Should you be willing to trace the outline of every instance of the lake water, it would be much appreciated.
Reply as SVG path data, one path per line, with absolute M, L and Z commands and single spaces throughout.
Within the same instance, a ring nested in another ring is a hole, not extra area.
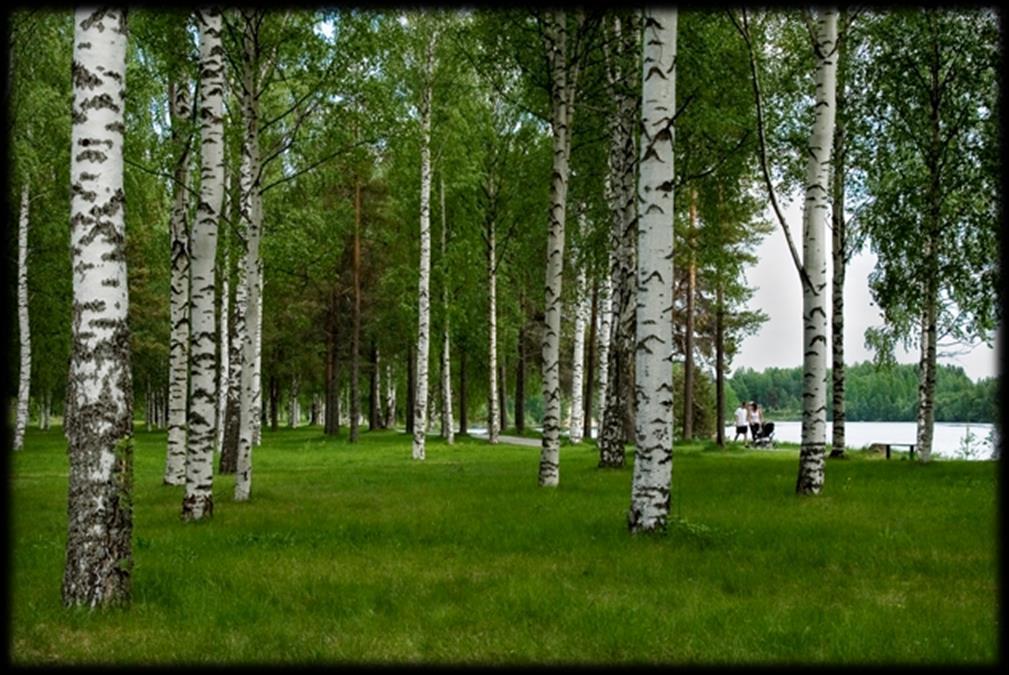
M 940 458 L 985 460 L 990 459 L 993 449 L 993 425 L 984 423 L 935 423 L 933 435 L 933 457 Z M 916 438 L 916 422 L 852 422 L 845 423 L 846 447 L 853 449 L 863 448 L 875 443 L 914 443 Z M 799 443 L 801 439 L 801 421 L 775 421 L 775 441 Z M 471 427 L 469 431 L 474 435 L 486 435 L 486 428 Z M 726 428 L 726 440 L 732 440 L 736 430 L 731 426 Z M 832 423 L 828 421 L 826 436 L 828 444 L 832 436 Z M 963 452 L 968 432 L 971 436 L 967 455 Z M 593 427 L 593 438 L 597 434 Z M 568 435 L 563 430 L 561 435 Z
M 934 423 L 932 455 L 943 458 L 989 459 L 992 453 L 993 425 L 980 423 Z M 863 448 L 875 443 L 914 443 L 916 438 L 916 422 L 852 422 L 845 423 L 846 447 L 854 449 Z M 776 441 L 799 443 L 801 439 L 801 421 L 779 421 L 770 420 L 775 422 L 774 437 Z M 962 451 L 968 432 L 974 437 L 970 442 L 971 456 L 965 456 Z M 828 444 L 832 436 L 832 423 L 828 421 L 826 436 Z M 731 440 L 735 433 L 734 427 L 727 427 L 726 438 Z

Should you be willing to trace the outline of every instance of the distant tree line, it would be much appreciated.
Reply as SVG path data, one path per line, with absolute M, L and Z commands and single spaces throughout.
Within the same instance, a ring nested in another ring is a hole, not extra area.
M 869 361 L 848 367 L 846 400 L 848 421 L 914 421 L 918 392 L 918 365 L 910 364 L 877 367 Z M 985 378 L 973 383 L 960 366 L 940 365 L 937 369 L 936 398 L 936 422 L 994 422 L 997 414 L 997 378 Z M 802 368 L 791 368 L 769 368 L 760 372 L 747 368 L 739 369 L 728 381 L 739 400 L 755 400 L 763 406 L 771 418 L 798 419 L 801 412 Z

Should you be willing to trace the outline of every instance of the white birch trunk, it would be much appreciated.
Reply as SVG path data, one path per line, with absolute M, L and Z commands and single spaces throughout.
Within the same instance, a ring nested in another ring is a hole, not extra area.
M 641 148 L 638 196 L 640 207 L 638 230 L 638 269 L 637 278 L 635 380 L 636 400 L 636 449 L 628 524 L 632 533 L 665 530 L 669 510 L 673 438 L 672 330 L 673 282 L 673 220 L 674 140 L 677 10 L 648 8 L 644 17 Z
M 414 431 L 412 449 L 412 457 L 417 460 L 425 460 L 425 445 L 428 416 L 428 362 L 430 339 L 430 299 L 429 295 L 431 246 L 430 223 L 431 161 L 430 153 L 432 100 L 432 84 L 434 65 L 435 38 L 433 34 L 426 49 L 426 81 L 420 108 L 421 120 L 421 183 L 420 206 L 420 254 L 418 296 L 418 329 Z
M 193 228 L 191 243 L 191 336 L 189 425 L 186 470 L 186 494 L 183 501 L 182 516 L 184 520 L 198 521 L 213 514 L 213 443 L 216 430 L 215 333 L 215 267 L 218 222 L 221 210 L 224 184 L 223 92 L 224 88 L 223 48 L 221 42 L 221 15 L 219 10 L 211 8 L 196 12 L 200 31 L 201 75 L 200 101 L 201 139 L 201 186 L 197 220 Z
M 300 418 L 301 414 L 300 410 L 299 393 L 299 378 L 296 374 L 292 380 L 289 405 L 289 427 L 294 428 L 298 428 L 300 423 Z
M 567 57 L 566 12 L 560 11 L 548 15 L 543 37 L 550 68 L 552 109 L 553 161 L 550 201 L 545 290 L 545 322 L 542 349 L 542 381 L 544 404 L 543 431 L 538 483 L 542 487 L 556 487 L 559 481 L 559 463 L 561 400 L 559 377 L 559 349 L 565 215 L 569 170 L 570 132 L 575 84 L 575 77 L 569 77 L 570 64 Z
M 597 333 L 598 352 L 599 356 L 598 365 L 598 394 L 599 416 L 598 421 L 601 428 L 602 409 L 605 403 L 608 384 L 608 373 L 611 325 L 612 321 L 612 309 L 611 278 L 609 274 L 604 276 L 600 286 L 599 297 L 600 308 L 597 317 L 598 326 Z M 598 439 L 600 431 L 596 430 Z M 611 268 L 612 262 L 607 268 Z
M 497 368 L 497 332 L 496 309 L 496 228 L 493 218 L 488 225 L 488 307 L 488 416 L 487 425 L 489 442 L 497 445 L 499 438 L 499 422 Z
M 830 166 L 836 106 L 836 73 L 837 11 L 830 8 L 819 12 L 817 18 L 815 119 L 809 142 L 805 184 L 806 194 L 803 215 L 803 267 L 808 283 L 803 283 L 803 340 L 804 348 L 803 369 L 804 375 L 801 444 L 796 491 L 801 494 L 819 494 L 824 480 L 826 422 L 827 290 L 825 232 L 831 204 Z
M 47 390 L 43 395 L 43 396 L 40 414 L 40 428 L 44 431 L 48 431 L 50 427 L 51 401 L 51 393 Z
M 176 159 L 173 207 L 171 215 L 171 265 L 169 406 L 166 463 L 163 482 L 169 485 L 184 485 L 186 471 L 188 388 L 190 337 L 190 281 L 189 226 L 187 220 L 189 200 L 187 186 L 190 149 L 189 138 L 183 139 L 181 127 L 190 116 L 189 88 L 177 84 L 173 88 L 170 113 L 173 139 L 179 154 Z
M 916 445 L 920 461 L 926 463 L 930 462 L 934 427 L 934 397 L 936 374 L 936 299 L 938 270 L 932 231 L 930 227 L 924 237 L 922 254 L 931 273 L 923 286 L 924 309 L 921 314 L 921 328 L 919 370 L 918 403 L 916 410 Z
M 618 468 L 624 466 L 629 423 L 634 406 L 633 381 L 634 345 L 636 324 L 634 291 L 636 286 L 637 203 L 635 171 L 637 164 L 637 149 L 634 142 L 634 130 L 639 123 L 637 109 L 640 91 L 629 88 L 628 83 L 638 81 L 638 74 L 624 65 L 632 54 L 636 63 L 639 52 L 637 22 L 633 17 L 627 17 L 631 26 L 623 27 L 619 17 L 614 17 L 613 43 L 619 50 L 614 58 L 606 51 L 608 90 L 615 103 L 615 111 L 610 122 L 610 146 L 608 154 L 607 196 L 611 212 L 610 251 L 610 328 L 607 332 L 606 384 L 600 402 L 600 428 L 597 435 L 600 454 L 599 467 Z
M 386 428 L 394 428 L 396 420 L 395 416 L 396 410 L 396 388 L 394 379 L 392 376 L 392 365 L 387 363 L 385 379 L 386 384 L 385 411 Z
M 220 326 L 219 345 L 218 397 L 217 420 L 217 436 L 215 446 L 216 452 L 221 452 L 223 447 L 226 423 L 226 416 L 229 388 L 230 357 L 229 350 L 229 323 L 228 319 L 229 307 L 229 277 L 225 258 L 225 263 L 222 267 L 222 276 L 219 319 Z
M 13 450 L 18 451 L 22 450 L 25 431 L 28 421 L 31 373 L 31 347 L 29 317 L 27 275 L 27 262 L 29 211 L 29 187 L 26 179 L 22 187 L 18 234 L 18 283 L 17 288 L 20 349 L 20 360 L 18 398 Z
M 451 364 L 450 326 L 449 270 L 447 262 L 447 215 L 445 209 L 445 192 L 444 177 L 440 176 L 440 207 L 442 223 L 441 242 L 441 253 L 443 269 L 443 298 L 444 322 L 442 362 L 442 433 L 449 445 L 454 444 L 454 425 L 452 413 Z
M 247 340 L 244 346 L 243 363 L 253 364 L 253 368 L 243 368 L 238 450 L 236 460 L 235 501 L 244 501 L 250 499 L 252 474 L 252 449 L 255 444 L 256 426 L 260 419 L 260 409 L 256 398 L 259 393 L 259 349 L 261 334 L 261 315 L 262 268 L 259 253 L 261 234 L 261 208 L 259 176 L 260 169 L 257 91 L 254 73 L 256 65 L 255 43 L 252 31 L 255 12 L 242 11 L 246 26 L 244 34 L 242 116 L 244 128 L 240 174 L 240 218 L 247 234 L 247 247 L 244 261 L 247 287 L 247 301 L 246 314 Z
M 74 11 L 72 124 L 70 169 L 71 189 L 70 243 L 72 278 L 71 348 L 63 429 L 69 442 L 68 530 L 62 592 L 63 603 L 68 606 L 103 606 L 130 602 L 132 559 L 132 409 L 133 399 L 130 359 L 123 175 L 123 144 L 127 37 L 124 13 L 116 9 L 78 9 Z
M 255 350 L 255 357 L 253 363 L 253 400 L 252 405 L 254 413 L 252 418 L 253 428 L 253 445 L 258 447 L 261 443 L 262 437 L 262 418 L 263 404 L 261 375 L 262 357 L 262 318 L 263 314 L 262 303 L 264 285 L 263 262 L 259 259 L 257 268 L 258 276 L 258 297 L 254 316 L 257 329 L 254 337 Z M 253 196 L 254 203 L 259 203 L 260 198 L 257 191 Z M 250 330 L 249 335 L 253 335 Z
M 571 409 L 569 429 L 570 440 L 574 443 L 578 443 L 582 440 L 584 428 L 584 415 L 583 390 L 585 352 L 585 332 L 589 317 L 591 299 L 586 292 L 586 277 L 584 268 L 579 268 L 577 275 L 575 299 L 576 307 L 573 351 Z M 585 215 L 583 209 L 579 214 L 578 226 L 580 234 L 585 232 Z

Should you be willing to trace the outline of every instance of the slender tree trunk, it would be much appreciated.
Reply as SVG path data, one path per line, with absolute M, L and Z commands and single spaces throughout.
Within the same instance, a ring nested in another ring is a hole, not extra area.
M 635 174 L 637 163 L 634 130 L 639 123 L 637 111 L 639 93 L 630 89 L 627 83 L 637 80 L 636 74 L 620 65 L 621 58 L 612 58 L 608 70 L 609 89 L 617 109 L 611 119 L 608 164 L 609 201 L 613 220 L 610 235 L 610 285 L 611 319 L 601 427 L 598 440 L 601 468 L 620 468 L 625 462 L 625 444 L 629 439 L 635 412 L 634 372 L 636 260 L 637 240 L 637 200 Z M 637 25 L 622 28 L 619 17 L 614 17 L 614 35 L 623 55 L 628 56 L 637 52 Z
M 466 389 L 466 350 L 460 350 L 459 391 L 459 407 L 460 413 L 459 434 L 464 435 L 468 434 L 467 400 Z
M 51 392 L 47 389 L 43 394 L 40 425 L 41 430 L 46 431 L 50 430 L 51 399 Z
M 122 105 L 126 71 L 126 17 L 115 9 L 78 9 L 74 11 L 73 84 L 70 174 L 71 186 L 70 250 L 73 269 L 71 347 L 63 428 L 69 444 L 68 527 L 61 601 L 68 606 L 102 606 L 128 604 L 131 598 L 133 485 L 132 391 L 128 305 L 123 178 L 124 111 Z
M 259 252 L 262 219 L 259 176 L 260 170 L 257 85 L 255 74 L 258 62 L 257 43 L 253 28 L 257 19 L 255 10 L 242 10 L 245 27 L 243 39 L 242 116 L 244 129 L 240 170 L 240 219 L 247 234 L 246 256 L 244 261 L 247 290 L 246 323 L 247 333 L 242 362 L 252 366 L 242 368 L 242 390 L 240 406 L 238 451 L 236 457 L 236 474 L 234 496 L 235 501 L 249 500 L 251 493 L 252 469 L 252 449 L 255 444 L 255 426 L 260 414 L 256 399 L 257 379 L 261 365 L 257 354 L 262 323 L 261 318 L 262 269 Z M 276 431 L 276 399 L 271 404 Z
M 518 343 L 518 356 L 516 370 L 515 401 L 515 424 L 517 433 L 521 434 L 525 429 L 525 372 L 526 348 L 525 319 L 524 314 L 520 322 L 517 341 Z M 524 303 L 520 303 L 520 307 L 524 312 Z
M 448 279 L 449 271 L 447 256 L 447 215 L 445 207 L 445 191 L 444 176 L 440 175 L 440 208 L 442 224 L 441 233 L 441 259 L 443 272 L 442 279 L 443 308 L 444 314 L 442 364 L 442 435 L 450 446 L 454 442 L 454 425 L 452 415 L 451 364 L 450 325 L 450 314 L 451 310 Z
M 380 393 L 379 378 L 380 380 L 379 358 L 378 351 L 374 339 L 372 339 L 370 355 L 371 367 L 369 386 L 369 431 L 373 431 L 380 428 L 379 399 Z
M 145 405 L 145 431 L 150 432 L 152 425 L 152 419 L 153 407 L 150 381 L 148 377 L 146 386 Z
M 338 435 L 338 421 L 336 414 L 338 409 L 337 400 L 338 391 L 337 374 L 337 357 L 336 353 L 337 337 L 337 291 L 335 286 L 331 289 L 327 320 L 327 346 L 324 433 L 328 435 Z
M 298 375 L 296 373 L 292 378 L 289 396 L 289 413 L 288 426 L 291 428 L 298 428 L 300 425 L 300 407 L 299 394 L 300 384 Z
M 803 332 L 804 354 L 803 364 L 804 380 L 801 448 L 796 490 L 798 494 L 819 494 L 823 486 L 826 432 L 826 406 L 827 296 L 826 261 L 824 239 L 830 191 L 829 175 L 835 115 L 837 18 L 836 10 L 829 8 L 817 13 L 817 52 L 815 121 L 810 138 L 806 176 L 806 197 L 803 216 L 803 269 L 808 280 L 803 286 Z
M 416 373 L 417 385 L 415 395 L 412 454 L 415 460 L 425 460 L 425 450 L 428 404 L 428 362 L 430 338 L 430 258 L 431 252 L 430 219 L 431 163 L 430 150 L 435 38 L 433 34 L 427 45 L 425 74 L 426 80 L 420 107 L 421 125 L 421 183 L 420 206 L 420 256 L 418 292 L 418 335 Z
M 240 239 L 237 249 L 238 259 L 236 270 L 235 298 L 231 323 L 233 327 L 230 343 L 228 360 L 229 368 L 225 433 L 224 443 L 219 462 L 219 474 L 234 474 L 236 470 L 239 441 L 241 428 L 242 374 L 245 368 L 244 360 L 245 345 L 248 339 L 246 323 L 248 286 L 246 278 L 246 242 Z
M 695 237 L 697 213 L 697 192 L 695 187 L 690 194 L 689 217 L 689 237 L 688 241 L 689 259 L 685 325 L 684 394 L 683 417 L 683 439 L 688 440 L 693 439 L 694 381 L 694 362 L 693 358 L 694 344 L 694 325 L 696 281 Z
M 415 426 L 416 388 L 415 381 L 415 365 L 413 347 L 409 344 L 407 352 L 408 367 L 407 370 L 407 400 L 406 423 L 406 432 L 410 434 L 414 434 Z
M 716 441 L 720 448 L 725 446 L 725 395 L 724 390 L 725 374 L 724 323 L 724 312 L 722 283 L 720 279 L 716 285 L 715 343 L 716 359 Z
M 191 241 L 191 334 L 190 385 L 186 471 L 186 491 L 182 506 L 182 519 L 188 521 L 197 521 L 213 515 L 213 444 L 215 431 L 216 397 L 215 366 L 216 356 L 214 291 L 218 220 L 221 212 L 224 183 L 223 94 L 224 86 L 224 66 L 222 58 L 220 11 L 214 8 L 196 12 L 200 31 L 201 75 L 200 99 L 201 142 L 201 193 Z
M 27 277 L 27 261 L 29 214 L 29 187 L 26 179 L 22 187 L 18 234 L 18 316 L 20 343 L 20 358 L 17 412 L 13 448 L 16 452 L 23 449 L 24 432 L 28 422 L 31 374 L 31 349 Z
M 845 457 L 845 380 L 846 368 L 844 358 L 844 299 L 843 295 L 847 261 L 846 221 L 844 213 L 845 180 L 845 128 L 843 117 L 845 99 L 844 90 L 845 40 L 841 39 L 837 48 L 837 83 L 836 110 L 833 145 L 832 182 L 832 261 L 833 265 L 832 288 L 832 420 L 832 447 L 829 458 Z M 841 23 L 847 23 L 842 12 Z
M 637 400 L 636 449 L 628 524 L 633 533 L 665 530 L 669 509 L 673 443 L 672 330 L 673 240 L 671 222 L 673 217 L 674 141 L 673 116 L 676 109 L 675 98 L 677 10 L 647 9 L 644 17 L 642 111 L 639 193 L 641 212 L 638 222 L 638 265 L 635 384 Z
M 257 328 L 254 339 L 255 349 L 255 358 L 253 362 L 253 414 L 252 418 L 253 432 L 252 442 L 254 446 L 259 446 L 261 442 L 261 431 L 262 423 L 265 417 L 262 413 L 262 388 L 261 384 L 262 362 L 262 328 L 264 278 L 263 269 L 263 262 L 261 258 L 257 264 L 258 276 L 258 298 L 255 308 L 255 320 Z M 254 205 L 258 205 L 261 213 L 260 195 L 257 188 L 253 195 Z M 253 339 L 253 333 L 249 330 L 249 339 Z M 259 229 L 261 234 L 261 218 Z
M 599 426 L 596 435 L 598 445 L 601 438 L 603 422 L 603 415 L 606 404 L 606 398 L 609 384 L 608 379 L 608 368 L 610 355 L 610 340 L 612 323 L 611 278 L 608 274 L 603 277 L 602 283 L 599 289 L 598 335 L 598 360 L 599 364 L 598 387 L 598 418 Z M 607 268 L 612 270 L 612 260 Z
M 360 375 L 360 333 L 361 327 L 360 302 L 361 298 L 360 285 L 360 241 L 361 219 L 361 183 L 355 176 L 354 191 L 354 232 L 352 265 L 353 269 L 354 296 L 352 324 L 350 401 L 350 430 L 349 439 L 350 443 L 356 443 L 359 435 L 360 397 L 359 379 Z
M 587 343 L 586 372 L 583 393 L 583 438 L 592 439 L 593 387 L 595 371 L 596 322 L 598 309 L 598 282 L 594 279 L 591 296 L 589 325 L 589 334 Z
M 385 428 L 391 429 L 395 427 L 396 423 L 396 383 L 392 375 L 392 368 L 391 363 L 387 363 L 385 367 L 386 371 L 385 380 L 386 384 L 385 411 Z
M 580 267 L 577 274 L 575 298 L 575 321 L 572 368 L 571 414 L 569 428 L 569 435 L 572 443 L 578 443 L 582 441 L 584 416 L 583 403 L 583 389 L 585 350 L 585 331 L 589 309 L 586 303 L 591 300 L 586 295 L 586 281 L 584 268 Z M 586 230 L 584 210 L 580 210 L 578 222 L 580 233 Z M 572 258 L 577 260 L 576 251 L 572 250 Z
M 217 431 L 215 450 L 219 452 L 223 452 L 226 427 L 229 386 L 229 373 L 230 369 L 228 309 L 230 290 L 227 257 L 223 257 L 219 319 L 220 327 L 218 352 L 219 356 L 218 385 Z
M 503 358 L 498 364 L 498 379 L 499 383 L 498 390 L 499 428 L 499 432 L 504 432 L 508 427 L 507 402 L 507 390 L 505 377 L 506 369 Z
M 271 374 L 269 381 L 270 390 L 269 393 L 269 408 L 270 430 L 274 432 L 278 431 L 279 425 L 278 415 L 279 405 L 279 384 L 275 375 Z
M 559 480 L 559 463 L 561 399 L 559 376 L 559 356 L 561 300 L 564 251 L 564 233 L 569 169 L 570 137 L 577 72 L 568 60 L 566 12 L 558 11 L 547 15 L 543 38 L 549 66 L 551 85 L 553 161 L 550 201 L 545 290 L 545 321 L 542 348 L 542 372 L 544 409 L 542 443 L 538 480 L 540 487 L 557 487 Z
M 497 368 L 496 273 L 497 264 L 496 255 L 496 224 L 492 216 L 488 223 L 487 254 L 488 294 L 488 411 L 487 422 L 489 443 L 494 444 L 498 443 L 499 427 Z

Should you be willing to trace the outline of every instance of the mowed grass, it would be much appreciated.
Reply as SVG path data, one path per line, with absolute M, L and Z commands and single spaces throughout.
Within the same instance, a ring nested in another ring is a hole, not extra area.
M 796 451 L 762 452 L 679 446 L 675 453 L 671 526 L 666 537 L 631 537 L 625 528 L 632 470 L 598 470 L 594 445 L 563 447 L 558 489 L 537 487 L 538 448 L 499 445 L 467 439 L 451 447 L 433 437 L 424 462 L 411 460 L 409 436 L 393 432 L 362 433 L 358 445 L 326 437 L 316 428 L 265 432 L 262 447 L 255 449 L 252 501 L 232 502 L 234 476 L 215 476 L 215 512 L 211 522 L 184 525 L 179 518 L 183 489 L 161 485 L 166 434 L 136 433 L 133 605 L 127 610 L 65 610 L 60 599 L 66 529 L 67 447 L 60 431 L 29 431 L 23 451 L 12 456 L 11 658 L 14 663 L 277 663 L 284 662 L 521 664 L 542 663 L 994 663 L 997 658 L 997 466 L 990 462 L 935 462 L 930 465 L 856 457 L 828 463 L 825 490 L 815 499 L 795 496 Z

